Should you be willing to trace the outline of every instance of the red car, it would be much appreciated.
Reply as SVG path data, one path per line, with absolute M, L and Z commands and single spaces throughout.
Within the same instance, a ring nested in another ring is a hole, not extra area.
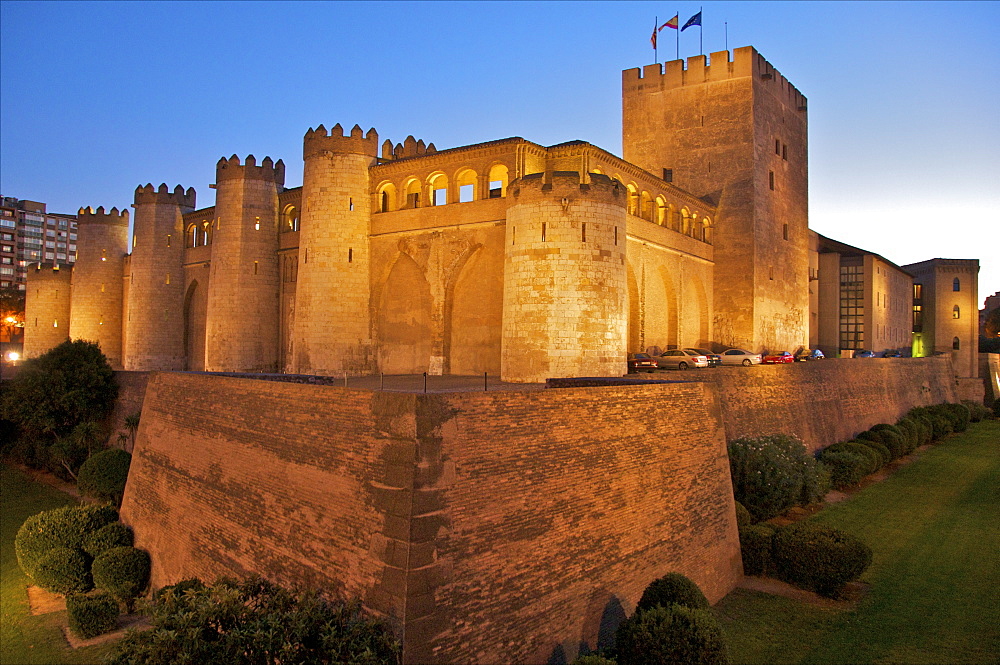
M 656 371 L 658 367 L 656 360 L 646 353 L 629 353 L 627 359 L 628 369 L 628 373 L 636 373 L 640 371 L 645 371 L 651 373 Z
M 796 360 L 791 353 L 786 351 L 781 353 L 766 355 L 761 362 L 764 364 L 773 364 L 792 363 Z

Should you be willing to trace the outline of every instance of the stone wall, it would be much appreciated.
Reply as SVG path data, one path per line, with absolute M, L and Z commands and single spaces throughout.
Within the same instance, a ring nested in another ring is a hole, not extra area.
M 125 417 L 142 412 L 150 372 L 122 371 L 115 371 L 114 376 L 119 390 L 117 399 L 113 410 L 106 422 L 109 434 L 107 445 L 115 447 L 121 447 L 131 453 L 133 446 L 130 441 L 123 445 L 119 444 L 118 437 L 119 432 L 127 432 L 125 425 Z
M 151 375 L 121 517 L 136 529 L 136 545 L 152 552 L 154 588 L 191 576 L 264 574 L 278 582 L 317 585 L 362 597 L 368 607 L 391 618 L 405 639 L 404 662 L 545 662 L 562 654 L 571 660 L 581 643 L 597 646 L 602 630 L 632 611 L 645 585 L 672 569 L 691 576 L 714 602 L 735 586 L 741 574 L 734 508 L 715 387 L 701 383 L 531 391 L 413 395 L 199 374 L 157 373 Z

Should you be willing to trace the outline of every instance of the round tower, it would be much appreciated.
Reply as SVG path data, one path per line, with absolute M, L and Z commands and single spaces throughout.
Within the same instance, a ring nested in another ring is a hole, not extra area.
M 304 137 L 304 163 L 298 280 L 296 292 L 296 309 L 292 341 L 293 372 L 316 374 L 366 374 L 375 371 L 371 340 L 369 308 L 370 286 L 369 232 L 370 222 L 369 168 L 375 163 L 378 147 L 378 134 L 371 128 L 365 136 L 356 124 L 348 137 L 337 123 L 329 133 L 321 124 L 315 131 L 310 129 Z
M 278 193 L 284 184 L 284 164 L 280 159 L 275 163 L 266 156 L 259 167 L 253 155 L 249 155 L 243 164 L 234 156 L 218 160 L 216 174 L 216 198 L 211 267 L 207 299 L 206 342 L 205 368 L 209 371 L 274 372 L 277 368 L 279 337 Z
M 23 351 L 24 358 L 35 358 L 69 339 L 71 308 L 71 269 L 67 266 L 37 264 L 28 268 L 25 296 L 25 321 Z
M 527 175 L 510 183 L 509 190 L 514 201 L 507 214 L 501 364 L 502 380 L 513 382 L 541 382 L 548 378 L 575 376 L 620 376 L 626 372 L 627 317 L 626 234 L 626 194 L 618 182 L 600 174 L 588 174 L 583 180 L 578 172 L 555 172 Z
M 133 242 L 129 273 L 128 308 L 125 326 L 125 369 L 138 371 L 155 370 L 184 370 L 185 364 L 183 305 L 184 295 L 183 255 L 184 245 L 182 214 L 194 210 L 196 195 L 192 187 L 186 191 L 178 184 L 172 192 L 163 184 L 156 188 L 149 184 L 136 188 L 134 201 Z
M 116 207 L 107 212 L 103 207 L 89 207 L 78 210 L 78 225 L 77 256 L 72 272 L 71 314 L 69 331 L 71 338 L 97 342 L 113 369 L 123 369 L 122 327 L 123 291 L 122 274 L 127 245 L 129 214 L 127 210 L 119 211 Z

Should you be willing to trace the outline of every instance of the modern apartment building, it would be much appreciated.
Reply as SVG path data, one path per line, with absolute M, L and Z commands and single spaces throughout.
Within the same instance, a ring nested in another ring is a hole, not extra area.
M 0 208 L 0 287 L 15 287 L 20 290 L 25 290 L 27 269 L 28 265 L 40 263 L 51 265 L 73 265 L 76 256 L 77 226 L 76 215 L 51 213 L 47 212 L 45 203 L 3 196 Z

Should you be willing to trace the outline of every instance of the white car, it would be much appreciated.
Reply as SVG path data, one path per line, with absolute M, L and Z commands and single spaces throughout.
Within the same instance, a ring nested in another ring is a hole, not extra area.
M 696 367 L 701 368 L 709 366 L 709 361 L 706 356 L 697 354 L 688 350 L 681 349 L 669 350 L 660 355 L 655 357 L 658 369 L 674 368 L 681 370 L 685 370 L 691 367 Z
M 719 354 L 723 365 L 739 365 L 750 366 L 756 364 L 761 364 L 762 360 L 762 356 L 742 349 L 729 349 Z

